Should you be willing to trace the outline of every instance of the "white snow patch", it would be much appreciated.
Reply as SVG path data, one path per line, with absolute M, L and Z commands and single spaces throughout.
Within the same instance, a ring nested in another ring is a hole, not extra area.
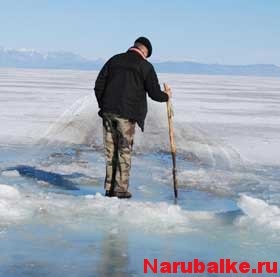
M 279 91 L 280 83 L 278 78 L 250 77 L 210 76 L 179 74 L 159 74 L 160 81 L 169 83 L 173 91 L 174 121 L 176 141 L 179 153 L 185 151 L 190 159 L 197 159 L 202 162 L 215 166 L 223 165 L 229 168 L 233 167 L 244 159 L 258 163 L 279 165 L 279 156 L 276 150 L 280 143 L 279 104 L 280 95 Z M 0 143 L 34 143 L 48 129 L 46 139 L 57 140 L 68 143 L 86 143 L 102 146 L 102 127 L 101 120 L 97 115 L 97 104 L 92 91 L 94 81 L 98 72 L 86 71 L 40 70 L 4 69 L 0 71 L 1 90 L 0 103 L 3 103 L 0 112 L 0 120 L 3 127 L 0 131 Z M 156 103 L 149 99 L 149 109 L 144 135 L 138 130 L 135 139 L 135 151 L 154 150 L 160 150 L 169 151 L 169 146 L 166 113 L 166 106 L 161 103 Z

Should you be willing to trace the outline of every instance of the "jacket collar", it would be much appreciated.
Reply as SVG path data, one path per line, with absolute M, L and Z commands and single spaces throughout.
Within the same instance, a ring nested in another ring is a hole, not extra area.
M 134 51 L 141 55 L 143 59 L 146 59 L 145 55 L 143 54 L 141 50 L 135 47 L 132 47 L 127 50 L 129 51 Z

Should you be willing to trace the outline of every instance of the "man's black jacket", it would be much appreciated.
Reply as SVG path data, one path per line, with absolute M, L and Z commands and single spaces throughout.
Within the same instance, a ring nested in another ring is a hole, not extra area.
M 108 60 L 101 70 L 96 80 L 94 89 L 100 110 L 98 114 L 102 117 L 103 112 L 110 112 L 115 113 L 127 119 L 135 120 L 143 131 L 144 129 L 144 123 L 147 112 L 147 104 L 146 91 L 153 100 L 160 102 L 164 102 L 168 101 L 168 95 L 161 90 L 156 73 L 152 65 L 137 52 L 133 50 L 129 50 L 125 53 L 122 53 L 114 56 Z

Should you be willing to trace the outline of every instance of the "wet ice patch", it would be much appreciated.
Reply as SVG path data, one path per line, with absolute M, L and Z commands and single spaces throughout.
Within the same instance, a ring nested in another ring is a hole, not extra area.
M 276 230 L 280 230 L 280 208 L 275 205 L 270 205 L 264 201 L 260 199 L 254 198 L 246 195 L 242 195 L 238 201 L 238 205 L 242 210 L 246 214 L 240 218 L 237 223 L 241 225 L 247 224 L 254 223 L 264 228 L 268 227 Z
M 233 197 L 239 197 L 239 193 L 246 193 L 250 192 L 254 194 L 257 198 L 263 196 L 264 192 L 269 192 L 269 190 L 275 189 L 275 193 L 279 191 L 278 180 L 269 176 L 264 176 L 252 168 L 249 172 L 249 170 L 238 171 L 224 170 L 214 170 L 210 168 L 201 168 L 195 169 L 182 170 L 178 172 L 178 177 L 180 186 L 192 189 L 197 189 L 203 191 L 214 193 L 215 195 L 219 195 Z M 160 176 L 161 182 L 166 182 L 166 176 Z
M 196 170 L 185 170 L 179 173 L 179 183 L 183 186 L 187 186 L 185 187 L 199 189 L 205 191 L 212 192 L 218 195 L 225 195 L 230 196 L 233 194 L 232 190 L 233 184 L 240 180 L 240 176 L 232 173 L 233 172 L 218 170 L 213 170 L 200 168 Z

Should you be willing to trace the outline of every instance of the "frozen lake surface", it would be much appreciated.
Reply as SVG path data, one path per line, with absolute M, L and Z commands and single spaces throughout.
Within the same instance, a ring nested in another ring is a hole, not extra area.
M 83 71 L 0 69 L 0 76 L 0 244 L 1 248 L 0 265 L 0 276 L 104 276 L 143 276 L 143 258 L 176 261 L 185 261 L 196 258 L 207 262 L 227 257 L 239 261 L 245 260 L 250 262 L 279 260 L 280 232 L 280 119 L 280 79 L 270 78 L 159 74 L 160 81 L 168 83 L 172 87 L 176 141 L 178 150 L 179 200 L 174 204 L 165 104 L 149 102 L 149 111 L 144 134 L 137 130 L 133 156 L 130 189 L 134 196 L 129 201 L 103 197 L 104 164 L 101 123 L 92 89 L 97 73 Z

